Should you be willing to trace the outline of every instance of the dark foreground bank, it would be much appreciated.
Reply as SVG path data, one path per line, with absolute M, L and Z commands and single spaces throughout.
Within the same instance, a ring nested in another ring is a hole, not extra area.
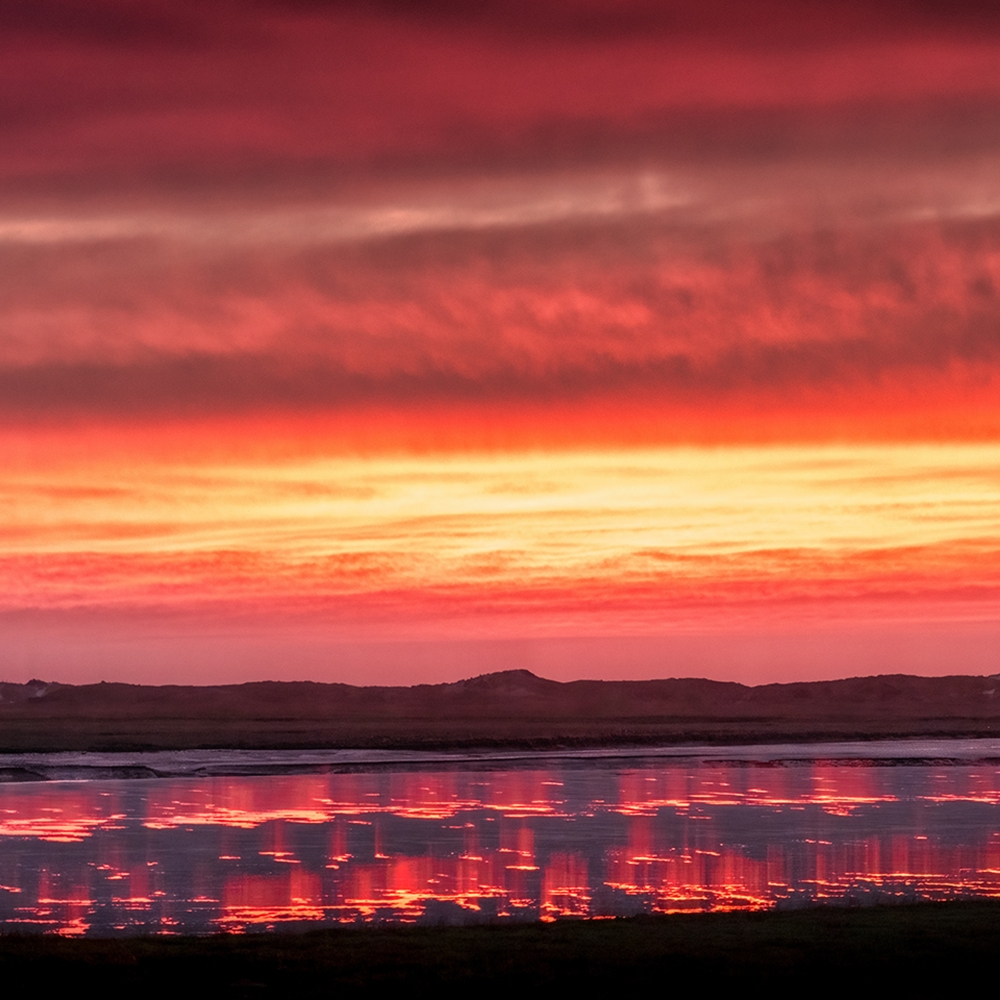
M 874 987 L 909 988 L 924 996 L 930 989 L 957 989 L 995 971 L 1000 951 L 1000 902 L 983 901 L 851 909 L 828 908 L 787 912 L 701 914 L 506 926 L 339 929 L 304 933 L 206 937 L 75 940 L 36 936 L 0 936 L 0 968 L 7 982 L 31 982 L 34 989 L 63 988 L 137 989 L 145 996 L 195 990 L 227 996 L 351 994 L 381 986 L 406 989 L 407 995 L 425 996 L 470 989 L 507 990 L 649 988 L 726 985 L 742 989 L 757 983 L 793 986 L 810 994 L 869 994 Z

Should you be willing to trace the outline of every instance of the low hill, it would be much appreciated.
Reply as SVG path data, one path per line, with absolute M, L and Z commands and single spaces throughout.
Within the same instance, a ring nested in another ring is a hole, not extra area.
M 1000 678 L 976 676 L 925 677 L 886 675 L 831 681 L 753 686 L 700 679 L 559 682 L 543 679 L 525 670 L 511 670 L 447 684 L 406 687 L 365 687 L 307 682 L 263 682 L 218 686 L 154 686 L 108 683 L 81 686 L 55 683 L 0 684 L 0 751 L 68 749 L 173 749 L 185 747 L 372 747 L 575 746 L 617 743 L 649 744 L 707 740 L 731 742 L 928 735 L 990 735 L 1000 732 Z

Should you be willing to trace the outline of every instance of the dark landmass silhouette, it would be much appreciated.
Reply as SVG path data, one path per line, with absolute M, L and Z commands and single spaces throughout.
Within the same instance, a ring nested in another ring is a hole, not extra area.
M 545 748 L 702 742 L 739 743 L 929 736 L 988 736 L 1000 733 L 1000 676 L 928 677 L 885 675 L 838 680 L 753 686 L 702 679 L 555 682 L 523 670 L 510 670 L 452 683 L 406 687 L 366 687 L 308 682 L 260 682 L 219 686 L 151 686 L 116 683 L 77 685 L 32 681 L 26 684 L 0 683 L 0 751 L 98 750 L 127 751 L 203 748 L 305 749 L 310 748 L 460 749 L 509 747 Z
M 9 981 L 24 979 L 73 993 L 91 987 L 105 995 L 173 996 L 197 986 L 209 995 L 245 997 L 278 993 L 307 997 L 336 995 L 357 996 L 387 988 L 424 996 L 577 990 L 584 994 L 596 988 L 603 994 L 628 990 L 662 991 L 664 982 L 691 992 L 719 986 L 746 996 L 748 987 L 841 996 L 845 989 L 919 996 L 954 993 L 955 984 L 994 977 L 1000 937 L 1000 902 L 982 900 L 863 908 L 828 907 L 780 912 L 691 913 L 606 920 L 571 920 L 499 925 L 335 928 L 261 933 L 71 939 L 50 934 L 0 935 L 0 962 Z

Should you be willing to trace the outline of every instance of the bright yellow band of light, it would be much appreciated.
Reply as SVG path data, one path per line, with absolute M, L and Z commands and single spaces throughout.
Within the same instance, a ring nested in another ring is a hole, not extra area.
M 487 590 L 511 593 L 538 588 L 569 593 L 591 581 L 626 588 L 682 580 L 719 583 L 805 574 L 815 582 L 889 572 L 937 578 L 937 583 L 993 584 L 1000 541 L 1000 444 L 850 445 L 691 448 L 685 447 L 356 457 L 335 455 L 263 462 L 115 461 L 104 458 L 17 472 L 4 480 L 1 563 L 7 606 L 53 607 L 69 603 L 169 601 L 182 597 L 363 594 L 382 591 Z

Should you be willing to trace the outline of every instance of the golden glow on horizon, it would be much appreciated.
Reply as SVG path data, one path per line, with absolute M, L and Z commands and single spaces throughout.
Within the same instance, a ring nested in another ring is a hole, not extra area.
M 442 595 L 483 595 L 536 608 L 599 593 L 627 605 L 636 593 L 653 592 L 661 598 L 709 596 L 723 605 L 741 592 L 850 597 L 903 588 L 912 596 L 996 588 L 1000 527 L 1000 444 L 924 444 L 679 447 L 460 454 L 336 456 L 263 463 L 116 462 L 111 456 L 52 469 L 21 470 L 4 479 L 1 572 L 6 608 L 194 606 L 200 601 L 306 600 L 396 593 L 418 601 Z

